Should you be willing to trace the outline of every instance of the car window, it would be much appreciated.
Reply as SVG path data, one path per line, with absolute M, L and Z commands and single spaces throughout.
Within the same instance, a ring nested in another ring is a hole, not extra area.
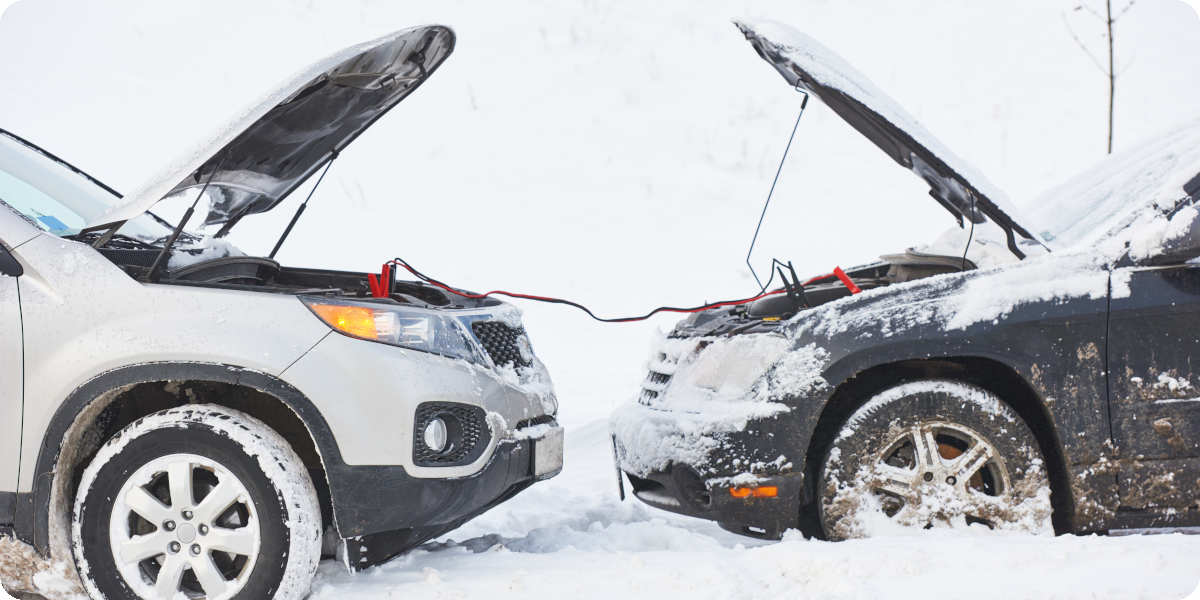
M 1121 230 L 1147 210 L 1160 210 L 1174 206 L 1184 194 L 1184 184 L 1200 170 L 1200 120 L 1174 129 L 1168 134 L 1146 141 L 1130 150 L 1110 157 L 1064 183 L 1044 193 L 1024 208 L 1031 227 L 1055 249 L 1091 245 Z
M 83 217 L 66 206 L 32 185 L 8 172 L 0 171 L 0 199 L 14 209 L 26 216 L 43 230 L 60 235 L 82 228 L 85 222 Z
M 106 212 L 118 198 L 81 175 L 55 162 L 43 154 L 5 135 L 0 135 L 0 200 L 24 215 L 45 231 L 61 235 L 78 230 L 90 219 Z
M 0 203 L 9 207 L 46 232 L 61 236 L 73 235 L 88 223 L 107 212 L 121 200 L 118 196 L 77 172 L 72 170 L 13 138 L 0 133 Z M 149 240 L 160 239 L 171 232 L 168 227 L 143 214 L 125 224 L 121 233 Z

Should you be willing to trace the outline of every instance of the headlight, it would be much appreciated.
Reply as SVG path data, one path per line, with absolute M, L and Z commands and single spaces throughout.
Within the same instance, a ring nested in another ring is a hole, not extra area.
M 693 361 L 681 368 L 677 376 L 690 385 L 710 390 L 721 396 L 733 396 L 743 394 L 778 360 L 789 347 L 789 342 L 781 336 L 768 334 L 746 334 L 714 341 L 703 346 Z
M 301 301 L 318 317 L 336 331 L 349 336 L 470 361 L 480 364 L 484 363 L 478 348 L 464 324 L 457 319 L 437 312 L 407 306 L 352 302 L 343 300 L 315 297 L 300 297 Z

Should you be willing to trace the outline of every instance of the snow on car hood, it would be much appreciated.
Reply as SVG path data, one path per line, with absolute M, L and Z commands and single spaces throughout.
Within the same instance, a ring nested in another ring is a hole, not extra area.
M 346 48 L 308 67 L 261 99 L 209 139 L 183 155 L 111 209 L 88 222 L 87 227 L 120 223 L 143 214 L 163 198 L 208 184 L 209 208 L 204 225 L 232 224 L 245 215 L 269 211 L 373 123 L 425 81 L 452 52 L 456 36 L 448 27 L 432 25 L 402 30 L 377 39 Z
M 1016 221 L 1017 212 L 1009 206 L 1006 195 L 964 161 L 952 153 L 907 112 L 841 58 L 808 36 L 788 26 L 768 21 L 734 21 L 760 56 L 774 67 L 788 83 L 815 96 L 899 164 L 913 171 L 931 186 L 931 195 L 962 223 L 964 218 L 979 223 L 989 220 L 1004 231 L 1009 251 L 1023 259 L 1025 252 L 1019 245 L 1040 246 L 1041 242 L 1031 231 Z

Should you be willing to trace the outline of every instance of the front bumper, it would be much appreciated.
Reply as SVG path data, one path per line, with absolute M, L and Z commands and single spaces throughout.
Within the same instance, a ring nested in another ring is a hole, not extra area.
M 554 420 L 516 431 L 516 439 L 507 439 L 498 444 L 489 461 L 480 471 L 467 477 L 442 479 L 412 477 L 401 467 L 343 467 L 338 474 L 330 473 L 331 484 L 337 487 L 333 496 L 343 500 L 335 508 L 338 530 L 345 539 L 344 558 L 348 568 L 358 570 L 379 564 L 453 529 L 506 500 L 538 481 L 548 479 L 560 473 L 563 462 L 563 430 Z
M 715 521 L 728 530 L 755 537 L 778 538 L 786 529 L 799 527 L 804 481 L 800 461 L 793 459 L 790 441 L 800 438 L 786 412 L 741 421 L 709 418 L 705 415 L 656 409 L 640 404 L 630 404 L 618 410 L 612 419 L 617 466 L 629 480 L 634 496 L 649 505 L 676 513 Z M 776 487 L 775 497 L 734 497 L 730 488 Z
M 692 467 L 676 464 L 670 470 L 656 471 L 641 477 L 625 472 L 635 496 L 648 505 L 680 514 L 715 521 L 723 528 L 735 533 L 759 538 L 778 539 L 787 529 L 798 528 L 803 480 L 802 473 L 796 472 L 781 475 L 756 478 L 752 485 L 759 488 L 774 487 L 778 491 L 775 497 L 755 497 L 737 498 L 729 490 L 740 488 L 725 482 L 704 482 Z

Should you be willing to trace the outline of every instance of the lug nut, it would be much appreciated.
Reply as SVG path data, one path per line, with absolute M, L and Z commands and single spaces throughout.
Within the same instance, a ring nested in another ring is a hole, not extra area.
M 209 531 L 209 527 L 203 524 L 199 526 L 198 530 L 201 536 L 202 535 L 206 535 Z
M 176 525 L 174 521 L 168 520 L 163 523 L 163 529 L 169 532 L 176 530 Z
M 948 476 L 950 477 L 947 477 L 946 482 L 950 485 L 955 485 L 956 483 L 956 477 L 952 476 Z
M 923 477 L 924 481 L 929 482 L 934 478 L 933 474 L 930 472 L 926 472 Z
M 193 517 L 193 512 L 191 511 L 186 510 L 182 512 L 182 515 L 185 520 L 191 520 Z
M 201 554 L 201 546 L 198 544 L 193 544 L 190 549 L 192 554 L 198 556 Z
M 181 549 L 180 543 L 176 542 L 171 542 L 169 545 L 169 549 L 171 553 L 178 553 Z

